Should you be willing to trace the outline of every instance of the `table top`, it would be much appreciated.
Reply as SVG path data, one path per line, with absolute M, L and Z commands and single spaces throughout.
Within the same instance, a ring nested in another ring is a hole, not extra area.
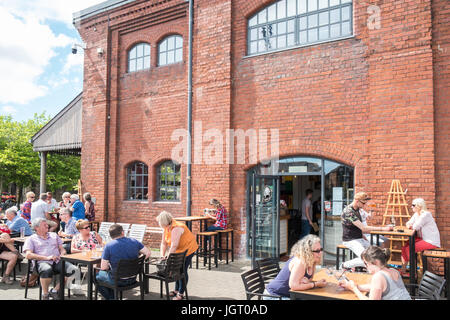
M 339 287 L 337 279 L 333 276 L 331 276 L 326 273 L 326 269 L 322 269 L 314 275 L 313 280 L 318 281 L 324 279 L 327 281 L 327 285 L 322 288 L 316 288 L 308 290 L 300 291 L 290 291 L 292 292 L 314 296 L 319 296 L 325 298 L 333 299 L 350 300 L 360 300 L 353 292 Z M 372 275 L 367 273 L 345 273 L 346 277 L 351 280 L 360 285 L 370 283 Z
M 15 243 L 25 243 L 25 241 L 29 238 L 31 237 L 29 236 L 21 238 L 19 237 L 15 238 L 11 238 L 14 239 Z M 70 238 L 61 238 L 64 243 L 67 243 L 72 241 L 72 239 Z
M 445 251 L 441 251 L 425 250 L 423 253 L 424 256 L 440 258 L 450 258 L 450 252 Z
M 183 221 L 188 222 L 193 221 L 208 220 L 212 218 L 205 216 L 186 216 L 184 217 L 175 217 L 174 219 L 177 221 Z
M 88 251 L 86 252 L 85 252 L 69 254 L 61 256 L 62 261 L 63 260 L 70 261 L 74 261 L 86 263 L 97 263 L 101 261 L 101 257 L 99 256 L 95 256 L 96 252 L 92 251 Z
M 406 236 L 408 237 L 412 236 L 415 232 L 414 230 L 406 228 L 407 227 L 398 226 L 400 227 L 394 227 L 394 230 L 392 231 L 370 231 L 370 234 L 377 235 L 377 234 L 384 235 Z

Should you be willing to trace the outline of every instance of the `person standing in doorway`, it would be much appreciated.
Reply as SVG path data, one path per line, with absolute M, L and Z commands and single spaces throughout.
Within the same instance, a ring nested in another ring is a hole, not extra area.
M 311 200 L 313 195 L 313 190 L 309 189 L 307 189 L 305 193 L 305 198 L 303 199 L 302 206 L 301 230 L 301 232 L 300 239 L 309 234 L 311 230 L 312 224 L 312 204 Z

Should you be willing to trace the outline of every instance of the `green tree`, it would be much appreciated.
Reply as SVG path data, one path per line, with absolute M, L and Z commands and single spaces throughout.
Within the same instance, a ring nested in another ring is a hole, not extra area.
M 15 183 L 20 191 L 24 188 L 38 183 L 40 179 L 40 161 L 39 154 L 33 150 L 30 140 L 51 118 L 43 114 L 39 115 L 35 114 L 33 119 L 26 121 L 18 122 L 13 120 L 11 116 L 0 116 L 0 178 L 3 184 Z M 52 191 L 65 188 L 71 191 L 76 184 L 80 175 L 80 161 L 79 157 L 73 156 L 50 155 L 47 160 L 47 190 Z

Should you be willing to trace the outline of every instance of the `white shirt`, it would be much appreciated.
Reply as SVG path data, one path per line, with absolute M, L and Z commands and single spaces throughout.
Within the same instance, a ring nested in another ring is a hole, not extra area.
M 55 209 L 59 208 L 59 206 L 57 202 L 53 197 L 50 204 L 47 204 L 48 206 L 47 212 L 51 212 L 53 210 L 51 209 Z
M 31 220 L 34 220 L 38 218 L 42 218 L 46 219 L 46 214 L 44 213 L 48 212 L 48 210 L 49 204 L 44 201 L 40 199 L 39 200 L 33 203 L 32 202 L 31 213 Z
M 417 231 L 417 235 L 422 238 L 425 242 L 429 243 L 437 247 L 441 247 L 440 240 L 440 235 L 435 221 L 431 213 L 427 211 L 423 211 L 420 216 L 416 212 L 407 223 L 412 224 L 413 229 Z

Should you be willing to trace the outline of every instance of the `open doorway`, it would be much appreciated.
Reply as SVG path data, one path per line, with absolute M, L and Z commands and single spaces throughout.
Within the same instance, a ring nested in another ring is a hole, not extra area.
M 300 238 L 302 234 L 302 210 L 304 199 L 310 197 L 312 220 L 316 225 L 316 231 L 312 227 L 309 233 L 320 236 L 321 210 L 321 175 L 293 175 L 291 176 L 282 176 L 280 182 L 280 253 L 283 260 L 287 258 L 291 248 Z M 312 191 L 312 195 L 307 197 L 307 191 Z

